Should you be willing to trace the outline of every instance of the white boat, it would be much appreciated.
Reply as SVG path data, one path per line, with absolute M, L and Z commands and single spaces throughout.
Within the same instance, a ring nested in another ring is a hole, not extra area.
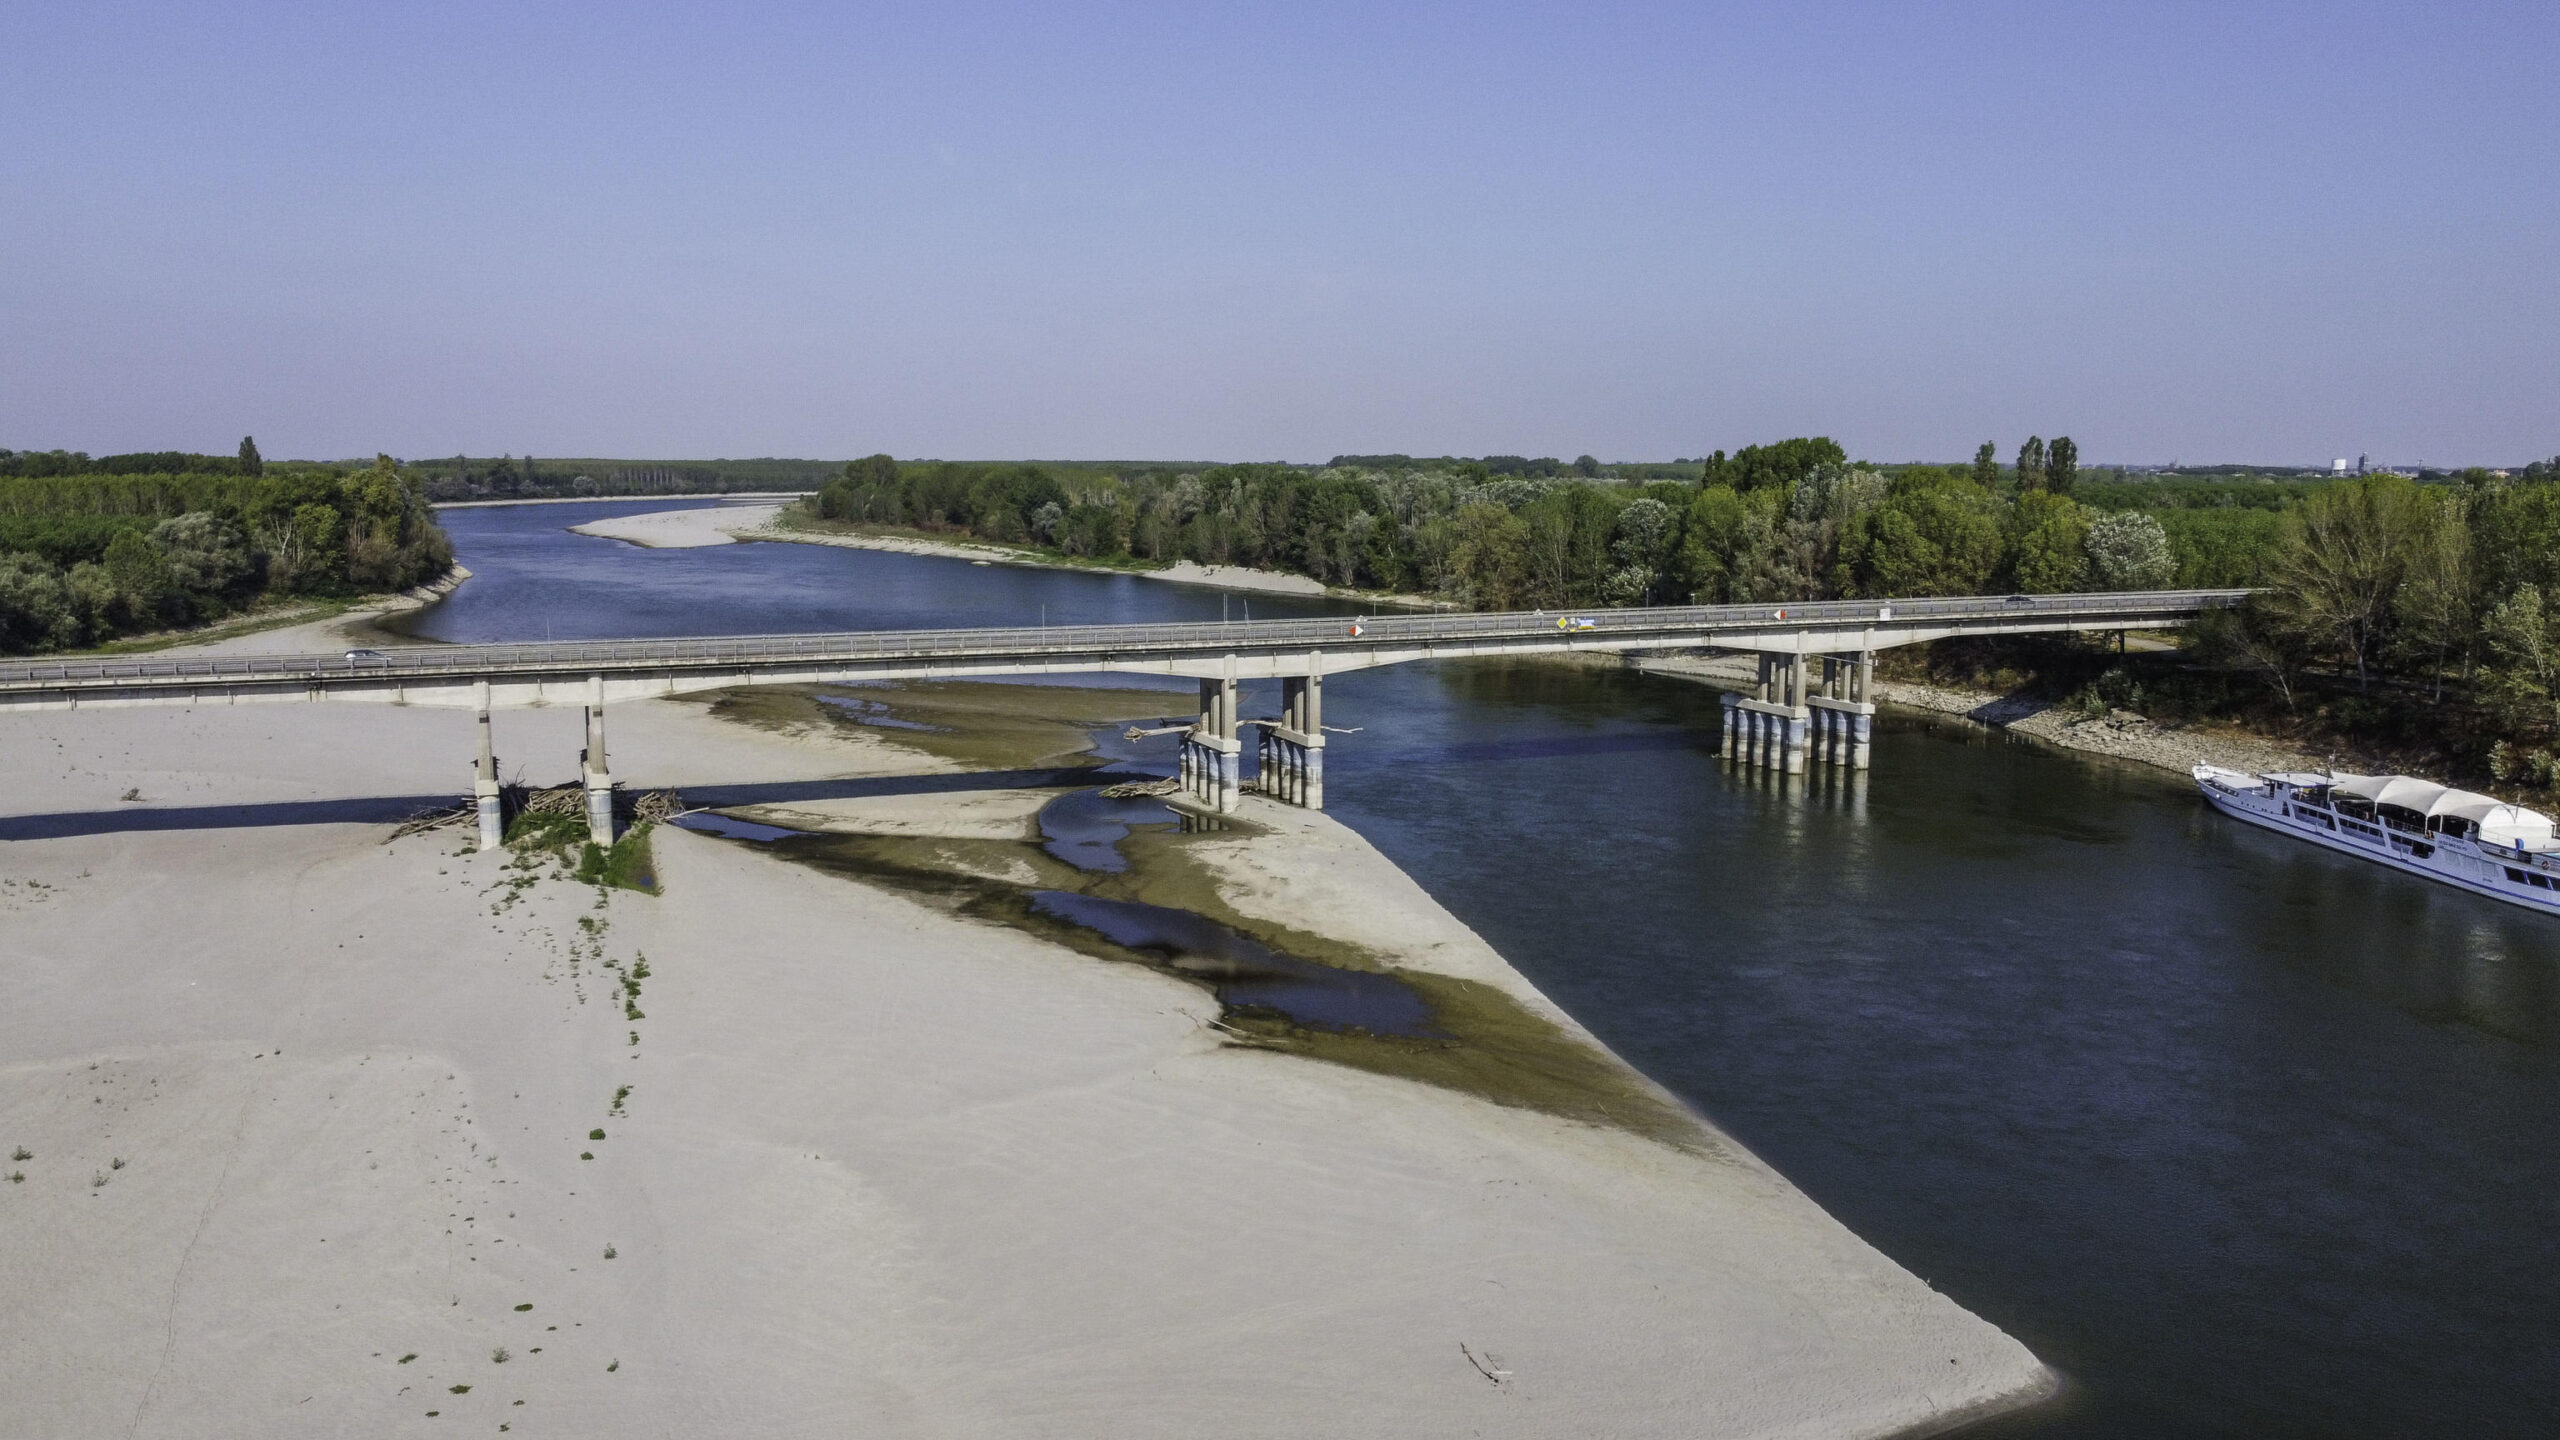
M 2560 916 L 2560 841 L 2555 841 L 2554 820 L 2538 811 L 2408 776 L 2370 776 L 2284 772 L 2256 774 L 2199 764 L 2191 771 L 2202 793 L 2217 809 L 2236 818 L 2395 868 L 2542 912 Z

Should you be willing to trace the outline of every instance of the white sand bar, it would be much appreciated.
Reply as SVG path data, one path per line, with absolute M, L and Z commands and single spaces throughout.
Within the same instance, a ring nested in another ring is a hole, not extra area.
M 687 548 L 735 543 L 741 539 L 782 541 L 1049 568 L 1070 568 L 1033 551 L 964 539 L 940 540 L 908 536 L 854 534 L 780 528 L 776 523 L 781 504 L 708 507 L 608 518 L 569 527 L 573 532 L 621 540 L 648 548 Z M 1186 560 L 1157 568 L 1125 572 L 1141 578 L 1247 592 L 1323 596 L 1328 587 L 1309 576 L 1237 566 L 1209 566 Z
M 499 857 L 457 854 L 453 833 L 384 844 L 385 827 L 332 824 L 0 840 L 0 1153 L 26 1148 L 0 1203 L 0 1433 L 33 1436 L 764 1436 L 1872 1436 L 1925 1427 L 2049 1384 L 2025 1350 L 1859 1241 L 1773 1172 L 1708 1132 L 1695 1152 L 1405 1081 L 1224 1044 L 1206 992 L 718 840 L 661 831 L 662 898 L 546 880 L 515 892 Z M 459 790 L 474 742 L 464 711 L 262 706 L 0 716 L 0 812 L 17 815 Z M 1321 924 L 1405 961 L 1536 993 L 1475 936 L 1339 824 L 1304 816 L 1218 852 L 1238 907 L 1329 906 Z M 628 785 L 675 785 L 928 769 L 888 744 L 736 728 L 689 704 L 642 703 L 613 712 L 613 768 Z M 506 765 L 557 782 L 574 770 L 579 714 L 567 709 L 498 715 Z M 650 971 L 630 1020 L 615 987 L 644 953 Z
M 706 506 L 607 518 L 567 527 L 576 533 L 615 539 L 648 548 L 690 548 L 737 543 L 738 532 L 762 530 L 770 526 L 782 508 L 780 504 Z

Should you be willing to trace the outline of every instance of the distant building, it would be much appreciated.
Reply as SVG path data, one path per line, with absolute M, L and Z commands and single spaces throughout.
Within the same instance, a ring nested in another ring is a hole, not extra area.
M 2343 458 L 2338 458 L 2333 460 L 2331 468 L 2332 473 L 2336 475 L 2343 475 L 2349 472 L 2349 462 Z

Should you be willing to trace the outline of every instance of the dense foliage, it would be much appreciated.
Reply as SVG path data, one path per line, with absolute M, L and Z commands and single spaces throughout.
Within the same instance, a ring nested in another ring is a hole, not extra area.
M 2377 706 L 2458 699 L 2490 723 L 2476 728 L 2489 745 L 2480 758 L 2494 778 L 2550 787 L 2560 775 L 2550 746 L 2560 735 L 2560 461 L 2505 480 L 2473 470 L 2427 486 L 2393 474 L 2334 481 L 2272 516 L 2273 537 L 2261 569 L 2267 589 L 2245 611 L 2198 630 L 2198 649 L 2225 666 L 2256 673 L 2291 710 L 2308 678 L 2325 671 Z
M 1125 475 L 1018 464 L 901 463 L 881 454 L 850 463 L 814 497 L 809 510 L 822 521 L 969 534 L 1091 559 L 1251 566 L 1301 573 L 1336 586 L 1425 593 L 1455 605 L 1488 609 L 1776 600 L 2168 585 L 2181 563 L 2160 522 L 2144 514 L 2101 515 L 2048 484 L 2049 467 L 2026 489 L 1931 466 L 1853 467 L 1834 441 L 1810 437 L 1713 455 L 1697 467 L 1701 479 L 1624 483 L 1573 473 L 1592 466 L 1490 460 L 1414 462 L 1404 457 L 1351 457 L 1321 469 L 1256 464 Z
M 485 459 L 459 456 L 410 462 L 403 470 L 417 476 L 429 500 L 439 503 L 591 497 L 810 491 L 837 471 L 832 462 L 779 459 L 680 461 L 581 459 L 536 461 L 532 456 Z
M 247 439 L 236 458 L 178 454 L 92 458 L 72 452 L 0 452 L 0 654 L 75 648 L 138 632 L 199 623 L 276 595 L 344 595 L 406 588 L 433 578 L 451 565 L 451 549 L 419 484 L 385 455 L 368 467 L 265 463 Z

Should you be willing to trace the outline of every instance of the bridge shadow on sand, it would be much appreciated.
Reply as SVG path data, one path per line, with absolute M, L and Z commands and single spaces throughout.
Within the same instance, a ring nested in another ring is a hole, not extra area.
M 0 817 L 0 841 L 35 840 L 118 833 L 243 829 L 332 824 L 397 824 L 428 812 L 451 809 L 468 801 L 466 793 L 357 797 L 259 803 L 160 807 L 134 805 L 108 810 Z M 1127 775 L 1087 766 L 937 774 L 680 786 L 678 792 L 689 807 L 721 808 L 754 805 L 1020 789 L 1063 788 L 1107 783 Z

